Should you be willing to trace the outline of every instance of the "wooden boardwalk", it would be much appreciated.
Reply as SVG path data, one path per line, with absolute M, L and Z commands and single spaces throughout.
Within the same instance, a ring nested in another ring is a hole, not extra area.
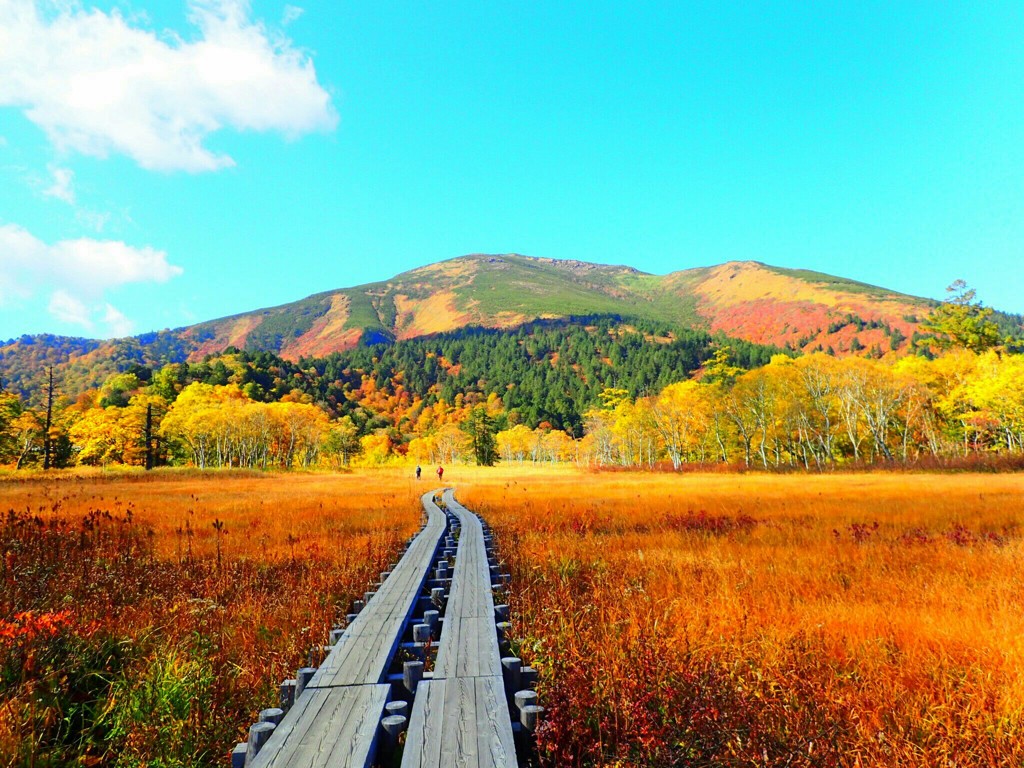
M 407 624 L 412 616 L 446 526 L 446 515 L 433 503 L 432 492 L 421 497 L 428 523 L 415 538 L 395 568 L 347 628 L 328 656 L 254 758 L 246 761 L 246 765 L 261 768 L 367 767 L 374 760 L 379 735 L 380 723 L 391 695 L 387 675 Z
M 414 700 L 402 762 L 403 768 L 515 768 L 517 762 L 496 631 L 491 570 L 480 519 L 455 501 L 451 489 L 445 491 L 444 500 L 448 510 L 456 515 L 461 525 L 454 572 L 433 674 L 419 684 Z

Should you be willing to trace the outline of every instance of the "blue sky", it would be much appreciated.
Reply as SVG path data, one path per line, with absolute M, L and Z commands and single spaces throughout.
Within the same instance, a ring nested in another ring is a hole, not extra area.
M 35 332 L 104 336 L 180 325 L 298 299 L 310 293 L 377 280 L 423 264 L 472 252 L 507 252 L 628 264 L 656 274 L 743 258 L 825 271 L 924 296 L 941 297 L 947 284 L 962 276 L 987 305 L 1024 312 L 1020 266 L 1024 251 L 1024 6 L 1018 2 L 567 3 L 241 2 L 234 0 L 54 4 L 0 0 L 0 339 Z

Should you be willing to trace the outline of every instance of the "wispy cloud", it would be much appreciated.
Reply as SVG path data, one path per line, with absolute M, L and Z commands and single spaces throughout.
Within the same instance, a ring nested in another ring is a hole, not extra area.
M 133 322 L 119 310 L 107 302 L 104 312 L 103 319 L 112 336 L 119 337 L 129 336 L 132 333 L 134 326 Z
M 133 283 L 162 283 L 182 274 L 181 267 L 168 263 L 166 253 L 147 247 L 137 248 L 120 241 L 82 238 L 47 244 L 17 224 L 0 225 L 0 252 L 3 256 L 3 268 L 0 272 L 0 309 L 13 309 L 39 295 L 48 295 L 47 309 L 52 317 L 60 322 L 78 326 L 88 331 L 100 328 L 108 335 L 120 336 L 130 333 L 131 320 L 104 298 L 109 290 Z
M 93 325 L 88 307 L 79 299 L 73 296 L 63 289 L 57 289 L 51 294 L 48 306 L 48 311 L 55 319 L 69 324 L 81 326 L 86 329 L 92 331 Z
M 98 233 L 103 232 L 113 217 L 110 212 L 101 212 L 84 209 L 78 209 L 76 212 L 76 220 L 81 224 Z
M 51 167 L 52 181 L 51 185 L 43 191 L 44 196 L 50 197 L 61 200 L 72 205 L 75 203 L 75 195 L 73 187 L 73 180 L 74 174 L 72 170 L 65 168 L 55 167 Z
M 304 10 L 303 8 L 288 4 L 284 8 L 281 22 L 283 26 L 287 26 L 299 19 L 304 14 Z
M 36 0 L 0 0 L 0 105 L 22 108 L 27 118 L 43 129 L 57 149 L 101 157 L 114 153 L 128 155 L 144 168 L 165 171 L 207 172 L 234 164 L 230 156 L 207 150 L 203 140 L 225 126 L 239 130 L 278 131 L 291 138 L 311 131 L 332 129 L 338 121 L 329 96 L 318 80 L 312 60 L 281 33 L 271 33 L 263 24 L 250 18 L 248 3 L 243 0 L 191 0 L 188 18 L 199 33 L 197 39 L 187 42 L 173 33 L 158 34 L 138 26 L 142 20 L 69 3 L 56 4 L 57 14 L 44 14 Z

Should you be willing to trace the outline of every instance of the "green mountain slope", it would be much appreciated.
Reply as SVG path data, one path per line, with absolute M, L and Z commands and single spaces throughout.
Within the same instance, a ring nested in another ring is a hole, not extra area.
M 253 351 L 269 351 L 291 360 L 321 356 L 369 343 L 411 339 L 472 326 L 512 329 L 533 320 L 583 316 L 614 316 L 708 331 L 764 345 L 807 351 L 820 349 L 840 355 L 852 353 L 888 354 L 904 352 L 934 302 L 839 277 L 806 270 L 779 268 L 748 260 L 654 276 L 629 267 L 521 256 L 473 254 L 425 266 L 380 282 L 320 293 L 291 303 L 141 336 L 105 342 L 50 336 L 25 337 L 0 345 L 0 381 L 24 393 L 37 389 L 46 365 L 59 366 L 68 391 L 81 391 L 134 364 L 154 365 L 202 358 L 231 347 Z

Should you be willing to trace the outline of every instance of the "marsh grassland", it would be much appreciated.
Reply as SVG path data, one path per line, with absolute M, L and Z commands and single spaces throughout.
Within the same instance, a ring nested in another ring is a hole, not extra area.
M 452 467 L 447 474 L 461 501 L 491 522 L 512 578 L 511 602 L 517 653 L 540 670 L 539 695 L 548 712 L 540 737 L 540 760 L 548 766 L 1018 766 L 1024 758 L 1024 477 L 1010 474 L 682 475 L 504 467 L 483 470 Z M 178 472 L 68 474 L 0 480 L 0 763 L 20 765 L 220 765 L 259 709 L 272 704 L 279 679 L 291 675 L 420 523 L 419 494 L 433 485 L 412 481 L 407 470 L 366 471 L 345 475 Z
M 541 669 L 540 697 L 549 710 L 541 746 L 551 765 L 806 765 L 919 766 L 1019 765 L 1024 757 L 1024 585 L 1021 528 L 1024 517 L 1024 476 L 884 474 L 805 476 L 737 475 L 523 474 L 478 476 L 458 489 L 460 499 L 491 521 L 513 577 L 512 609 L 522 657 Z
M 258 709 L 275 704 L 277 683 L 305 664 L 310 647 L 324 643 L 331 623 L 396 554 L 400 543 L 419 526 L 418 494 L 404 473 L 377 472 L 372 477 L 179 472 L 63 475 L 55 479 L 36 478 L 0 480 L 0 710 L 0 765 L 224 765 L 228 749 L 243 735 Z

